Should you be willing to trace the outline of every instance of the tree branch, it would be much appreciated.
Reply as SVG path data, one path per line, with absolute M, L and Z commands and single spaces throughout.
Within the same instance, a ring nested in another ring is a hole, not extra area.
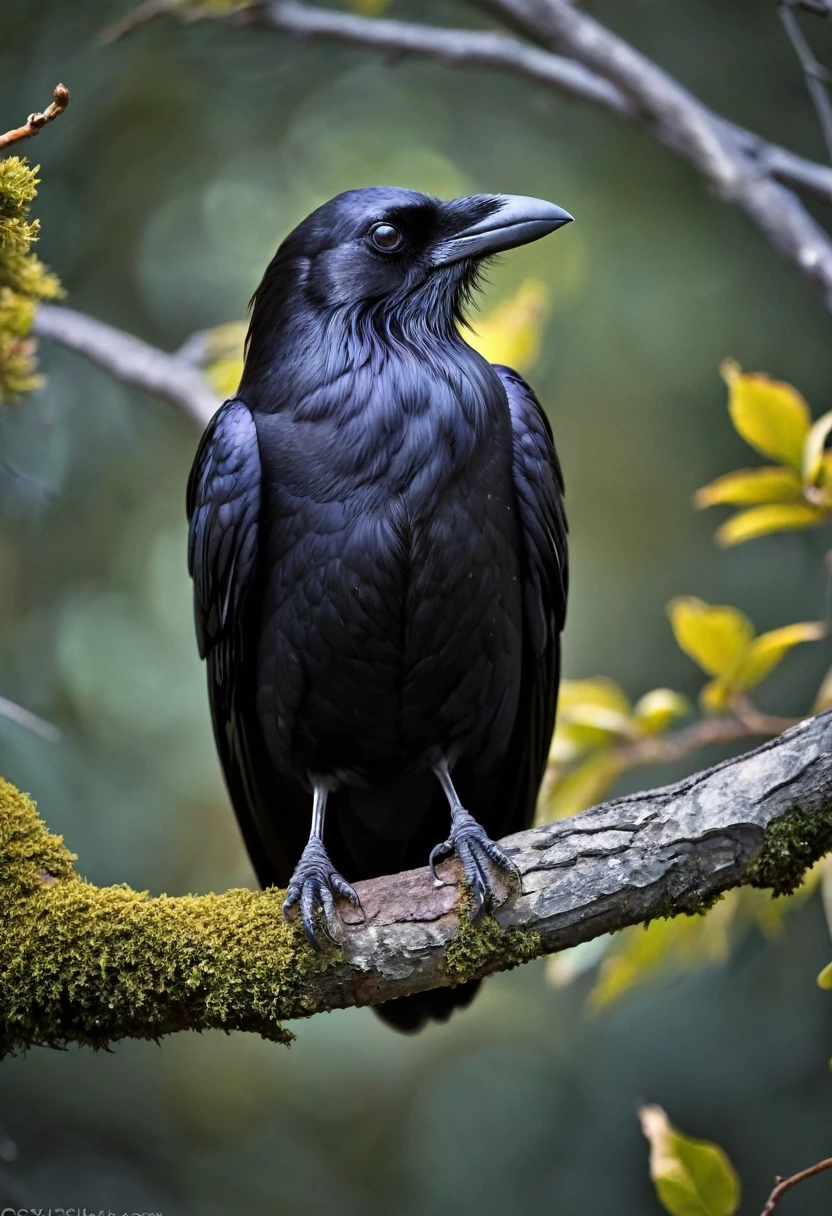
M 44 112 L 38 112 L 30 114 L 25 125 L 0 135 L 0 150 L 15 143 L 37 135 L 43 127 L 62 114 L 69 104 L 70 98 L 69 88 L 62 84 L 58 84 L 53 91 L 53 100 Z
M 506 22 L 565 54 L 554 54 L 511 37 L 478 30 L 437 27 L 341 12 L 287 0 L 263 0 L 228 12 L 196 9 L 186 11 L 189 20 L 223 20 L 238 28 L 260 26 L 307 39 L 325 39 L 370 47 L 396 55 L 419 54 L 456 65 L 493 65 L 521 75 L 558 92 L 602 106 L 647 131 L 698 170 L 718 196 L 742 207 L 777 251 L 822 290 L 827 307 L 832 309 L 832 241 L 783 183 L 823 201 L 832 203 L 832 171 L 764 140 L 716 114 L 644 56 L 566 0 L 482 0 Z M 164 14 L 186 15 L 177 0 L 151 0 L 104 33 L 105 40 L 113 40 Z
M 343 949 L 316 955 L 298 929 L 282 924 L 280 891 L 230 891 L 222 895 L 150 898 L 125 887 L 96 888 L 79 878 L 60 839 L 50 835 L 27 799 L 0 782 L 0 1052 L 72 1042 L 100 1045 L 125 1037 L 154 1038 L 177 1030 L 217 1028 L 255 1031 L 276 1041 L 288 1038 L 279 1021 L 340 1007 L 366 1005 L 483 976 L 642 921 L 705 909 L 722 891 L 744 884 L 772 887 L 776 894 L 794 889 L 808 866 L 832 847 L 832 710 L 799 725 L 757 750 L 666 787 L 614 800 L 570 818 L 507 838 L 523 877 L 522 894 L 512 893 L 483 925 L 473 927 L 460 912 L 459 892 L 452 885 L 436 889 L 426 868 L 357 884 L 367 918 L 362 922 L 347 908 Z M 442 868 L 448 878 L 459 875 L 455 860 Z
M 745 156 L 741 140 L 689 91 L 633 47 L 567 0 L 491 0 L 493 6 L 512 17 L 529 23 L 554 51 L 565 53 L 616 86 L 638 107 L 644 124 L 655 137 L 696 168 L 719 197 L 740 206 L 784 258 L 794 263 L 822 292 L 826 306 L 832 311 L 832 240 L 791 192 L 761 172 L 760 166 Z
M 786 1179 L 776 1178 L 776 1184 L 760 1216 L 771 1216 L 778 1205 L 780 1200 L 788 1190 L 806 1180 L 832 1168 L 832 1158 L 828 1158 Z
M 126 333 L 77 311 L 61 306 L 41 304 L 36 312 L 32 330 L 37 336 L 50 338 L 83 355 L 124 383 L 152 394 L 176 406 L 201 428 L 205 426 L 221 402 L 199 370 L 180 355 L 166 353 Z

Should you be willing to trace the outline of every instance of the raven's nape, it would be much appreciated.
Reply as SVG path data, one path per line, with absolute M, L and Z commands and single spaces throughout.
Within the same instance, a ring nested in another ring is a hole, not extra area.
M 406 1033 L 415 1033 L 431 1022 L 445 1023 L 455 1010 L 467 1007 L 473 1001 L 482 981 L 474 980 L 452 988 L 441 988 L 400 998 L 374 1007 L 374 1011 L 382 1021 L 395 1030 Z

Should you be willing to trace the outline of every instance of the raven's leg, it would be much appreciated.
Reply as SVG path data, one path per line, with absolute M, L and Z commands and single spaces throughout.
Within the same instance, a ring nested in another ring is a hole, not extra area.
M 306 936 L 313 948 L 320 950 L 321 944 L 316 933 L 315 920 L 319 915 L 325 937 L 334 944 L 338 944 L 332 930 L 337 917 L 334 900 L 335 895 L 343 897 L 354 907 L 361 909 L 360 900 L 355 890 L 335 869 L 324 847 L 323 834 L 326 805 L 330 787 L 320 782 L 314 782 L 312 826 L 310 836 L 292 876 L 283 905 L 283 916 L 288 922 L 290 910 L 299 903 L 302 924 Z
M 489 864 L 512 875 L 521 884 L 520 871 L 505 851 L 490 838 L 482 827 L 461 804 L 451 779 L 447 763 L 443 761 L 433 768 L 449 803 L 451 814 L 451 831 L 448 839 L 433 848 L 429 860 L 431 873 L 437 885 L 444 885 L 436 872 L 437 859 L 455 850 L 473 895 L 474 907 L 471 919 L 475 921 L 494 903 L 495 891 Z

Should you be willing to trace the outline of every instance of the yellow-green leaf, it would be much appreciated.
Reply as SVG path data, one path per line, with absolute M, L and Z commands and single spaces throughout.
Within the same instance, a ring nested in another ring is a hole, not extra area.
M 783 466 L 766 466 L 761 468 L 737 470 L 724 475 L 698 490 L 694 497 L 695 506 L 700 509 L 720 504 L 739 505 L 748 505 L 779 502 L 801 502 L 802 488 L 801 480 L 793 469 Z
M 823 467 L 823 459 L 826 442 L 832 430 L 832 410 L 819 418 L 813 425 L 805 442 L 803 454 L 803 477 L 805 482 L 810 485 L 818 485 Z
M 236 391 L 242 375 L 243 365 L 243 350 L 247 327 L 246 322 L 236 321 L 224 323 L 204 332 L 201 336 L 204 343 L 204 353 L 202 361 L 205 367 L 206 377 L 221 397 L 231 397 Z
M 699 696 L 700 705 L 705 712 L 713 714 L 725 713 L 729 708 L 736 691 L 731 684 L 723 680 L 717 678 L 708 682 L 701 690 Z
M 832 708 L 832 667 L 829 668 L 821 684 L 812 707 L 812 713 L 817 714 L 826 710 Z
M 241 356 L 226 356 L 212 362 L 206 369 L 206 377 L 219 396 L 224 399 L 234 396 L 240 383 L 243 369 L 243 361 Z
M 634 706 L 633 716 L 642 733 L 647 734 L 659 734 L 666 730 L 673 721 L 691 713 L 691 704 L 687 697 L 670 689 L 657 688 L 644 695 Z
M 828 511 L 818 506 L 807 503 L 774 503 L 750 508 L 736 514 L 719 528 L 715 534 L 715 541 L 725 548 L 766 534 L 812 527 L 823 523 L 828 517 Z
M 558 707 L 558 712 L 569 719 L 575 709 L 590 704 L 613 711 L 622 716 L 628 717 L 631 711 L 630 702 L 625 692 L 617 682 L 606 676 L 576 680 L 563 678 L 560 685 Z
M 740 1204 L 740 1183 L 732 1164 L 723 1150 L 712 1142 L 686 1137 L 674 1128 L 662 1108 L 652 1105 L 640 1107 L 639 1114 L 642 1130 L 650 1145 L 650 1173 L 659 1199 L 670 1216 L 733 1216 Z
M 817 982 L 819 987 L 825 990 L 832 990 L 832 962 L 822 969 L 817 978 Z
M 543 332 L 550 307 L 550 293 L 545 283 L 536 279 L 526 279 L 514 294 L 500 303 L 477 323 L 473 332 L 465 331 L 465 341 L 492 363 L 506 364 L 521 370 L 528 370 L 535 362 L 539 353 Z
M 695 597 L 677 597 L 668 604 L 667 610 L 678 645 L 709 675 L 724 677 L 730 676 L 740 664 L 754 636 L 754 628 L 746 616 L 735 608 L 728 606 L 712 606 Z
M 793 647 L 801 643 L 820 640 L 827 634 L 824 624 L 820 622 L 804 622 L 783 627 L 760 635 L 752 642 L 733 679 L 734 688 L 748 690 L 759 684 Z
M 596 983 L 590 995 L 590 1004 L 596 1010 L 605 1007 L 636 985 L 652 978 L 664 967 L 685 968 L 726 961 L 730 952 L 729 931 L 734 920 L 739 902 L 739 891 L 731 891 L 705 916 L 680 916 L 652 921 L 646 926 L 635 926 L 616 934 L 602 961 Z
M 543 816 L 545 820 L 566 818 L 601 801 L 623 770 L 622 762 L 611 749 L 605 749 L 593 753 L 563 775 L 556 778 L 550 788 Z
M 811 426 L 811 415 L 804 399 L 791 385 L 771 379 L 763 374 L 747 374 L 734 371 L 728 373 L 729 397 L 729 410 L 734 427 L 749 444 L 764 455 L 791 466 L 800 472 L 802 468 L 803 448 Z

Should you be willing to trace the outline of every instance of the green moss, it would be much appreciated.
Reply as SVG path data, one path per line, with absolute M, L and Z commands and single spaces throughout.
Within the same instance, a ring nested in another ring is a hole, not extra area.
M 832 807 L 810 812 L 795 806 L 788 810 L 769 825 L 765 832 L 762 850 L 749 879 L 750 884 L 757 887 L 771 888 L 775 895 L 788 895 L 799 887 L 807 870 L 818 860 L 832 849 Z
M 24 159 L 13 156 L 0 160 L 0 401 L 11 401 L 38 385 L 34 342 L 28 338 L 37 301 L 58 297 L 62 293 L 58 280 L 47 271 L 31 250 L 31 246 L 38 239 L 39 221 L 28 219 L 28 210 L 35 197 L 38 183 L 37 170 L 30 167 Z
M 281 1019 L 312 1013 L 317 1009 L 315 978 L 339 961 L 339 953 L 318 954 L 309 947 L 301 932 L 284 924 L 281 913 L 282 892 L 235 890 L 219 895 L 152 898 L 123 886 L 96 888 L 79 877 L 72 867 L 73 858 L 58 837 L 50 835 L 28 798 L 0 779 L 0 1055 L 37 1044 L 57 1046 L 72 1042 L 101 1046 L 125 1037 L 154 1038 L 183 1028 L 252 1030 L 274 1041 L 289 1042 L 293 1036 L 281 1026 Z
M 485 916 L 476 925 L 469 919 L 470 899 L 466 900 L 460 911 L 460 922 L 458 932 L 448 947 L 444 959 L 444 970 L 455 985 L 495 970 L 507 970 L 538 957 L 544 952 L 540 935 L 536 930 L 522 929 L 503 931 L 493 916 Z

